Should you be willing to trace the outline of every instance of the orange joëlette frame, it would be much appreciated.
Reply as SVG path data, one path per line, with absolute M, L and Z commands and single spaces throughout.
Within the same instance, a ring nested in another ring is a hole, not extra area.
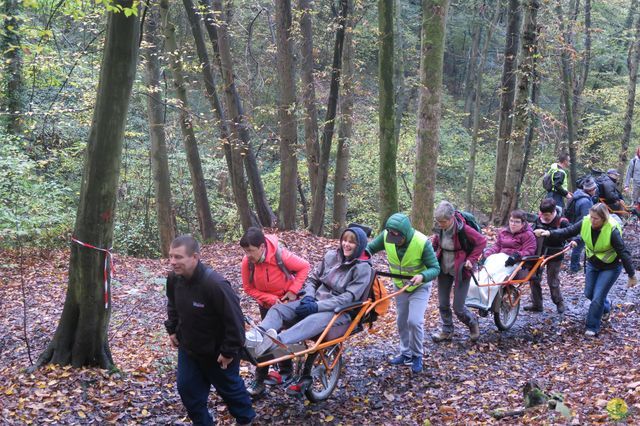
M 518 279 L 514 278 L 524 265 L 525 263 L 533 261 L 532 256 L 529 256 L 520 262 L 518 265 L 506 280 L 506 281 L 495 283 L 488 283 L 484 284 L 478 283 L 478 287 L 483 287 L 500 286 L 504 287 L 511 286 L 515 286 L 518 288 L 525 283 L 529 282 L 531 278 L 536 272 L 538 268 L 543 267 L 551 260 L 566 253 L 572 248 L 571 245 L 566 245 L 562 251 L 550 256 L 543 256 L 545 255 L 538 256 L 534 264 L 530 269 L 528 273 L 524 278 Z M 512 306 L 518 303 L 520 296 L 519 294 L 516 300 L 509 300 Z M 511 295 L 509 295 L 510 299 Z
M 353 331 L 363 317 L 372 310 L 380 303 L 385 300 L 395 297 L 404 292 L 410 285 L 408 284 L 398 290 L 374 302 L 369 299 L 356 306 L 347 307 L 334 315 L 314 344 L 303 350 L 285 355 L 266 361 L 256 363 L 256 367 L 264 367 L 272 365 L 282 361 L 289 360 L 312 353 L 319 351 L 326 348 L 337 344 L 341 344 L 350 337 Z M 329 331 L 339 316 L 346 312 L 357 308 L 360 309 L 348 328 L 342 336 L 325 342 L 324 340 Z M 322 356 L 323 362 L 328 369 L 332 369 L 337 361 L 338 357 L 336 356 L 332 366 L 328 367 L 323 354 Z

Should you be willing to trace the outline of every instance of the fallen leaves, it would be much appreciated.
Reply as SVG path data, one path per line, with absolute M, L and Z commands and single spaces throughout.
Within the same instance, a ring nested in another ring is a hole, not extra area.
M 436 344 L 425 340 L 425 373 L 413 376 L 408 368 L 388 366 L 385 359 L 396 354 L 398 342 L 394 308 L 374 325 L 373 333 L 361 332 L 348 341 L 345 353 L 345 366 L 337 389 L 328 401 L 316 404 L 289 398 L 281 388 L 270 388 L 269 396 L 253 404 L 265 424 L 474 424 L 495 422 L 490 413 L 497 408 L 522 406 L 522 384 L 534 377 L 548 388 L 565 396 L 562 402 L 573 415 L 571 424 L 588 424 L 615 421 L 607 406 L 616 397 L 626 404 L 629 422 L 637 423 L 640 410 L 640 343 L 637 337 L 640 320 L 635 302 L 640 289 L 624 289 L 625 276 L 611 291 L 614 313 L 598 339 L 588 340 L 583 338 L 585 310 L 582 275 L 570 277 L 562 273 L 562 291 L 569 309 L 564 318 L 559 318 L 548 298 L 548 290 L 544 284 L 545 312 L 538 314 L 521 313 L 512 331 L 498 333 L 491 318 L 480 319 L 482 335 L 477 345 L 468 343 L 466 328 L 454 319 L 457 333 L 451 343 Z M 117 285 L 113 293 L 113 311 L 109 333 L 111 350 L 119 371 L 48 366 L 29 374 L 24 372 L 28 360 L 22 334 L 22 307 L 15 254 L 4 252 L 0 272 L 0 411 L 2 424 L 140 424 L 181 424 L 188 421 L 177 392 L 175 376 L 176 352 L 168 346 L 163 325 L 165 314 L 164 278 L 169 265 L 164 261 L 116 256 Z M 42 257 L 36 253 L 26 257 L 28 333 L 33 353 L 37 357 L 53 334 L 65 299 L 68 253 L 55 250 Z M 239 290 L 241 249 L 235 243 L 203 246 L 202 258 L 231 281 Z M 319 238 L 304 232 L 286 232 L 279 235 L 291 250 L 315 263 L 328 247 L 336 247 L 336 241 Z M 559 411 L 534 408 L 516 420 L 522 424 L 568 423 Z M 425 317 L 425 337 L 440 325 L 435 286 Z M 231 424 L 233 420 L 222 401 L 212 391 L 210 404 L 221 424 Z M 257 304 L 240 292 L 244 312 L 258 319 Z M 254 368 L 242 363 L 241 374 L 248 382 Z M 380 270 L 386 267 L 383 255 L 374 257 Z M 611 411 L 616 416 L 624 411 L 618 403 Z M 636 239 L 633 255 L 637 258 L 640 246 Z M 527 290 L 522 303 L 528 303 Z

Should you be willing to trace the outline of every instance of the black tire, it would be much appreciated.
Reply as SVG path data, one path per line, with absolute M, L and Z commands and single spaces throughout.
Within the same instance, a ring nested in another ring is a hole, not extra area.
M 312 381 L 305 393 L 306 397 L 312 402 L 318 402 L 323 401 L 330 397 L 337 385 L 343 364 L 340 347 L 338 344 L 309 355 L 306 364 L 310 367 L 308 370 Z M 331 367 L 336 362 L 332 370 L 328 370 L 327 366 Z
M 514 287 L 509 285 L 501 288 L 499 293 L 496 297 L 496 305 L 494 309 L 494 321 L 497 327 L 501 331 L 506 331 L 510 329 L 516 321 L 520 308 L 519 291 Z M 517 303 L 512 305 L 510 301 L 518 299 Z

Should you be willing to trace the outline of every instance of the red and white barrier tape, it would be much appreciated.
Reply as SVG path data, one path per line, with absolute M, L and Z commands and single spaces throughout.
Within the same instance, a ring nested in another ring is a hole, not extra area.
M 100 251 L 105 253 L 105 259 L 103 272 L 104 282 L 104 297 L 105 309 L 107 309 L 109 305 L 109 284 L 113 276 L 114 269 L 113 268 L 113 259 L 111 251 L 112 247 L 108 249 L 100 248 L 90 244 L 82 242 L 74 237 L 70 237 L 72 241 L 84 247 Z

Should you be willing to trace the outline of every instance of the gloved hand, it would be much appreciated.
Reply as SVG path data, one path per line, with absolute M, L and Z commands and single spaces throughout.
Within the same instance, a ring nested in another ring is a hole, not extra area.
M 513 253 L 505 262 L 505 266 L 512 266 L 520 262 L 521 258 L 522 258 L 520 254 L 521 253 L 515 252 L 517 253 Z
M 313 302 L 315 303 L 315 298 L 311 296 L 306 296 L 301 299 L 300 304 L 302 305 Z
M 638 281 L 636 276 L 634 276 L 628 278 L 628 282 L 627 286 L 630 288 L 632 288 L 636 286 Z
M 318 306 L 314 299 L 306 303 L 302 303 L 295 309 L 295 313 L 297 317 L 301 319 L 318 312 Z

